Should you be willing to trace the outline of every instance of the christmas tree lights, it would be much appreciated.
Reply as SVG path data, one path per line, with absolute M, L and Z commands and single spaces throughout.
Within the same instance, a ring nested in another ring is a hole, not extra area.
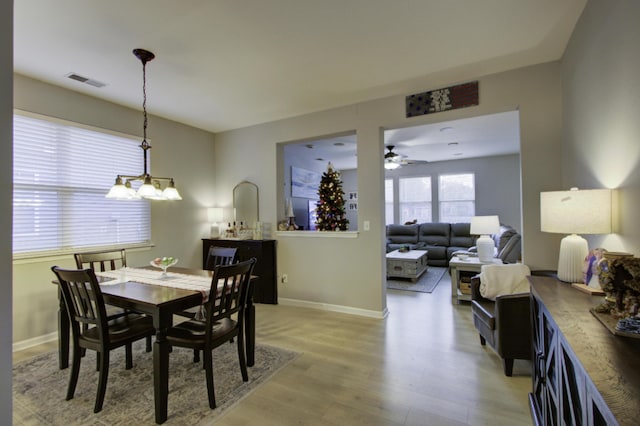
M 323 173 L 318 191 L 319 200 L 316 204 L 316 229 L 319 231 L 347 231 L 349 222 L 346 216 L 344 197 L 344 192 L 342 188 L 342 183 L 339 172 L 333 169 L 332 163 L 329 163 L 326 172 Z

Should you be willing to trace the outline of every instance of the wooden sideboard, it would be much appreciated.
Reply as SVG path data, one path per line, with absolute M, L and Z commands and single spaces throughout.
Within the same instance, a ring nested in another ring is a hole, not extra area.
M 276 240 L 237 240 L 215 239 L 202 239 L 203 243 L 203 270 L 206 266 L 206 261 L 210 246 L 229 247 L 237 248 L 237 254 L 239 262 L 255 257 L 257 260 L 253 273 L 258 277 L 254 285 L 254 289 L 253 296 L 254 302 L 260 303 L 277 304 L 277 273 Z
M 640 414 L 640 340 L 627 337 L 615 336 L 590 313 L 589 309 L 599 304 L 604 298 L 589 295 L 551 277 L 536 277 L 530 277 L 533 327 L 532 393 L 528 396 L 534 424 L 539 425 L 637 425 Z

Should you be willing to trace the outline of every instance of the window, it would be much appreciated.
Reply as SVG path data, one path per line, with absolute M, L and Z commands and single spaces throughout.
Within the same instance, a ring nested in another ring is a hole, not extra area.
M 422 177 L 399 178 L 399 196 L 400 224 L 415 220 L 419 223 L 432 222 L 432 199 L 431 176 Z
M 141 161 L 139 142 L 132 138 L 111 134 L 69 123 L 23 115 L 14 114 L 13 195 L 13 254 L 22 254 L 40 252 L 61 253 L 94 247 L 140 245 L 150 242 L 150 206 L 147 200 L 111 200 L 104 197 L 113 184 L 117 174 L 136 175 L 140 173 Z
M 393 183 L 393 179 L 385 179 L 385 225 L 394 224 L 394 196 Z
M 440 222 L 458 223 L 463 222 L 470 222 L 471 218 L 475 215 L 475 175 L 471 173 L 439 175 L 439 189 L 438 193 L 439 199 L 439 214 Z

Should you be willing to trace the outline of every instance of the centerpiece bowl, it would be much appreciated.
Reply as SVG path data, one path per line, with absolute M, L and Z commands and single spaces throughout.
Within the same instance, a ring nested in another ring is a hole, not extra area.
M 156 258 L 149 263 L 153 266 L 162 269 L 161 277 L 167 277 L 167 269 L 172 266 L 178 263 L 178 259 L 170 256 L 168 257 Z

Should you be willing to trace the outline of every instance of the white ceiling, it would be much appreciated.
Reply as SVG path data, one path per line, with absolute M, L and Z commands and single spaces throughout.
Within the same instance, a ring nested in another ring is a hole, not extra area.
M 157 55 L 147 66 L 148 112 L 213 132 L 223 131 L 392 95 L 409 94 L 437 88 L 441 85 L 468 80 L 481 75 L 559 59 L 587 0 L 186 0 L 180 1 L 138 0 L 18 0 L 14 2 L 14 72 L 140 110 L 142 98 L 142 71 L 140 62 L 130 52 L 135 48 L 146 48 Z M 72 72 L 107 84 L 99 89 L 65 78 Z M 395 132 L 398 147 L 413 137 L 408 130 Z

